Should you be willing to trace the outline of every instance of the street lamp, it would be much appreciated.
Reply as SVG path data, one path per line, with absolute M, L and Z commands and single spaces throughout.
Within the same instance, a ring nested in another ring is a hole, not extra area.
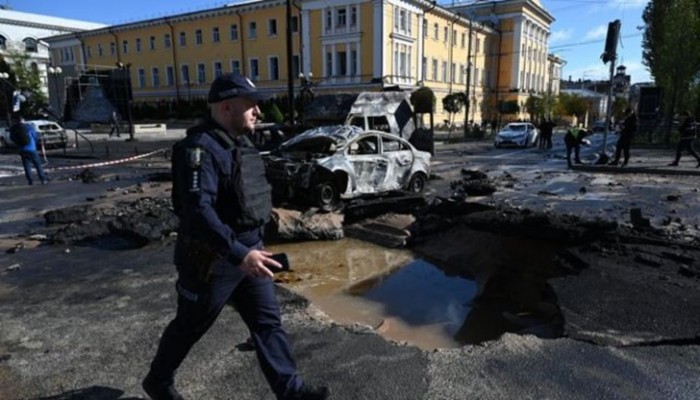
M 300 80 L 300 113 L 301 125 L 304 126 L 304 113 L 306 97 L 313 98 L 313 93 L 311 89 L 313 83 L 312 82 L 313 75 L 311 71 L 306 74 L 300 72 L 298 76 Z
M 7 116 L 8 125 L 10 120 L 11 99 L 8 95 L 8 92 L 7 87 L 9 86 L 9 82 L 6 80 L 10 77 L 9 73 L 5 72 L 0 72 L 0 79 L 3 83 L 2 92 L 7 104 L 7 110 L 6 108 Z
M 122 77 L 124 80 L 125 101 L 124 104 L 126 108 L 127 116 L 129 123 L 129 141 L 134 141 L 134 127 L 131 108 L 131 75 L 130 71 L 131 63 L 127 63 L 117 62 L 116 65 L 117 69 L 121 71 Z
M 62 120 L 63 113 L 61 97 L 58 84 L 59 77 L 63 72 L 61 66 L 48 66 L 47 70 L 50 77 L 53 77 L 54 83 L 54 93 L 56 97 L 55 108 L 54 108 L 57 112 L 58 117 Z M 53 104 L 53 96 L 50 96 Z

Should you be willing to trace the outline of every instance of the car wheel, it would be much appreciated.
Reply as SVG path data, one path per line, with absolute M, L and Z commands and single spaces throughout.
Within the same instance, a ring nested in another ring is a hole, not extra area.
M 324 211 L 331 211 L 335 209 L 338 205 L 339 199 L 339 195 L 338 191 L 334 185 L 330 181 L 326 181 L 318 184 L 315 188 L 314 195 L 314 199 L 317 206 Z
M 407 186 L 407 190 L 412 193 L 421 194 L 425 189 L 427 179 L 424 174 L 419 172 L 415 174 L 411 177 Z

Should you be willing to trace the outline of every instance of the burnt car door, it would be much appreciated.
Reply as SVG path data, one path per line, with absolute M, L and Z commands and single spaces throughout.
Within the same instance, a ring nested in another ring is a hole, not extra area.
M 388 164 L 388 169 L 385 184 L 384 186 L 386 190 L 396 190 L 404 187 L 410 178 L 414 160 L 414 155 L 408 143 L 396 137 L 381 135 L 382 147 L 382 155 Z
M 347 158 L 352 169 L 351 180 L 353 183 L 352 188 L 353 192 L 358 193 L 368 194 L 380 192 L 385 190 L 385 183 L 389 166 L 388 160 L 381 154 L 379 138 L 375 133 L 368 135 L 362 135 L 348 145 L 347 152 Z

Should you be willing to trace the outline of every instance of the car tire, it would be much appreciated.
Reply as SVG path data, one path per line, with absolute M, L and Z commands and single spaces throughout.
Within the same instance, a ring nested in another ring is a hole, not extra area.
M 339 193 L 336 187 L 332 183 L 328 181 L 324 181 L 316 185 L 314 191 L 314 202 L 321 210 L 326 211 L 331 211 L 337 208 L 339 201 Z
M 419 194 L 424 192 L 426 186 L 427 180 L 426 176 L 422 173 L 418 172 L 413 175 L 410 179 L 406 189 L 410 192 L 415 194 Z

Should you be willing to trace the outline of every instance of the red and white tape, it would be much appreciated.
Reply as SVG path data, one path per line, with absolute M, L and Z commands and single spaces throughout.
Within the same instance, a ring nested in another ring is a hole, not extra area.
M 83 164 L 79 165 L 58 167 L 46 168 L 46 171 L 55 171 L 77 169 L 81 169 L 99 167 L 112 165 L 134 161 L 140 159 L 149 157 L 162 152 L 166 152 L 167 148 L 163 148 L 151 152 L 122 159 L 102 162 L 90 164 Z

